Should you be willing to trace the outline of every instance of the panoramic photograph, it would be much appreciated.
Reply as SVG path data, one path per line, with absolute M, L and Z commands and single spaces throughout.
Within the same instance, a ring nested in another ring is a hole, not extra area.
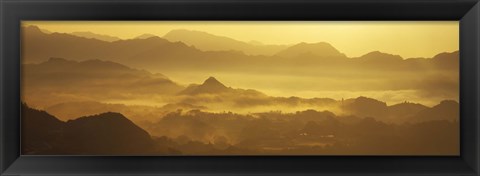
M 21 21 L 21 155 L 103 155 L 168 156 L 259 156 L 263 155 L 318 156 L 329 155 L 350 156 L 354 155 L 387 156 L 460 156 L 459 99 L 459 21 L 177 21 Z

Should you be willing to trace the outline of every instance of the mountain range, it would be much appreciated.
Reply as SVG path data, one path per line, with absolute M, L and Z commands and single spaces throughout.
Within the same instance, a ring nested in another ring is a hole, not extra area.
M 140 113 L 130 108 L 113 104 L 106 106 L 99 104 L 89 104 L 65 106 L 66 99 L 70 102 L 108 102 L 112 100 L 138 100 L 142 101 L 150 100 L 154 97 L 166 101 L 160 103 L 169 104 L 167 108 L 158 108 L 136 107 L 161 114 L 167 109 L 173 110 L 177 108 L 186 109 L 209 109 L 209 107 L 222 107 L 226 109 L 250 109 L 281 106 L 286 107 L 318 108 L 339 106 L 342 111 L 362 117 L 382 117 L 378 120 L 402 122 L 407 121 L 416 113 L 429 108 L 421 104 L 405 103 L 389 106 L 384 102 L 369 98 L 361 97 L 339 101 L 327 98 L 276 97 L 267 95 L 259 91 L 251 89 L 232 88 L 225 85 L 214 77 L 210 77 L 201 84 L 192 84 L 188 86 L 184 86 L 159 73 L 154 74 L 147 71 L 130 68 L 124 65 L 109 61 L 93 60 L 75 61 L 58 58 L 52 58 L 47 61 L 36 64 L 24 64 L 23 69 L 24 101 L 37 107 L 48 108 L 65 119 L 79 116 L 82 112 L 98 113 L 105 109 L 118 111 L 122 109 L 131 109 L 123 112 L 144 120 L 152 113 Z M 458 104 L 448 102 L 449 106 L 439 109 L 450 109 Z M 83 109 L 69 109 L 73 106 L 83 107 Z M 441 113 L 436 116 L 442 119 L 442 118 Z M 99 109 L 94 107 L 105 107 Z M 51 79 L 53 75 L 56 79 Z
M 263 109 L 267 107 L 304 108 L 321 108 L 340 109 L 336 113 L 352 114 L 361 117 L 372 117 L 378 120 L 397 123 L 426 121 L 431 120 L 455 120 L 446 117 L 454 117 L 458 111 L 458 103 L 454 101 L 444 101 L 432 108 L 419 104 L 406 102 L 389 106 L 385 103 L 371 98 L 364 97 L 342 100 L 336 100 L 325 98 L 276 97 L 267 95 L 259 91 L 251 89 L 232 88 L 225 85 L 214 77 L 209 77 L 201 84 L 192 84 L 185 87 L 159 73 L 153 74 L 147 71 L 134 69 L 110 61 L 90 60 L 80 62 L 57 58 L 53 58 L 48 61 L 37 64 L 25 64 L 23 73 L 27 76 L 24 82 L 24 100 L 38 107 L 42 107 L 55 114 L 62 119 L 71 119 L 82 115 L 100 113 L 106 111 L 116 111 L 135 117 L 135 121 L 141 125 L 145 121 L 151 121 L 169 112 L 179 109 L 191 110 L 195 109 L 210 110 L 214 111 L 221 107 L 232 110 L 245 109 L 253 110 L 257 108 Z M 156 96 L 171 97 L 166 106 L 160 107 L 99 103 L 105 101 L 123 99 L 127 100 L 134 99 L 147 100 Z M 57 79 L 50 79 L 54 74 Z
M 145 70 L 133 69 L 123 65 L 109 61 L 94 60 L 78 61 L 67 60 L 62 58 L 51 58 L 47 61 L 36 64 L 24 64 L 22 69 L 24 78 L 23 81 L 23 93 L 28 102 L 34 105 L 42 104 L 48 106 L 62 102 L 62 99 L 68 99 L 71 101 L 79 101 L 104 100 L 133 99 L 141 97 L 150 97 L 174 94 L 183 89 L 184 87 L 174 82 L 162 74 L 156 73 L 151 73 Z M 134 96 L 129 98 L 128 94 Z
M 199 49 L 203 51 L 228 51 L 232 50 L 237 51 L 241 51 L 248 55 L 272 55 L 290 46 L 286 45 L 266 45 L 258 42 L 254 43 L 249 43 L 232 39 L 227 37 L 219 36 L 200 31 L 196 31 L 181 29 L 177 30 L 172 30 L 162 37 L 172 42 L 183 42 L 189 45 Z
M 130 67 L 168 75 L 181 75 L 188 79 L 201 76 L 212 76 L 211 73 L 235 75 L 244 75 L 238 82 L 248 82 L 261 80 L 269 80 L 269 87 L 286 87 L 319 91 L 357 91 L 410 90 L 415 91 L 414 96 L 410 100 L 418 102 L 428 98 L 431 104 L 447 99 L 458 100 L 459 52 L 441 53 L 431 58 L 403 58 L 397 55 L 374 51 L 359 57 L 351 58 L 347 57 L 333 46 L 325 42 L 311 43 L 301 43 L 289 46 L 271 55 L 249 55 L 243 51 L 227 50 L 204 51 L 195 46 L 191 46 L 184 41 L 173 42 L 157 36 L 148 35 L 135 39 L 121 40 L 110 42 L 71 35 L 63 33 L 45 33 L 39 28 L 35 26 L 22 27 L 22 56 L 23 63 L 39 63 L 47 61 L 51 58 L 66 58 L 70 60 L 79 62 L 96 59 L 118 63 Z M 296 79 L 296 83 L 285 85 L 285 80 L 277 80 L 282 77 L 297 77 L 306 79 Z M 210 36 L 214 42 L 216 37 L 200 32 L 204 36 Z M 193 35 L 199 31 L 179 31 L 182 32 L 189 32 Z M 266 81 L 254 85 L 267 85 Z M 338 81 L 332 81 L 332 76 L 336 77 Z M 246 79 L 251 76 L 257 79 Z M 140 89 L 137 85 L 135 89 Z
M 268 45 L 253 41 L 245 42 L 200 31 L 174 30 L 161 37 L 150 34 L 145 34 L 126 40 L 111 36 L 89 32 L 59 33 L 46 31 L 34 26 L 22 27 L 22 139 L 22 154 L 152 155 L 189 154 L 359 154 L 458 154 L 459 90 L 459 52 L 441 53 L 431 58 L 403 58 L 398 55 L 374 51 L 358 57 L 350 58 L 327 42 L 301 43 L 290 45 Z
M 88 32 L 76 32 L 68 33 L 75 36 L 82 37 L 90 39 L 96 39 L 109 42 L 113 42 L 116 41 L 121 40 L 120 38 L 108 35 L 97 34 L 95 33 L 90 32 L 86 31 Z
M 233 39 L 226 37 L 215 35 L 200 31 L 196 31 L 183 29 L 176 29 L 178 30 L 173 30 L 165 34 L 162 38 L 166 39 L 172 42 L 183 42 L 188 45 L 199 49 L 203 51 L 240 51 L 246 54 L 251 55 L 272 55 L 288 47 L 288 45 L 266 45 L 262 43 L 254 41 L 249 42 L 245 42 Z M 98 34 L 90 32 L 73 32 L 68 34 L 70 34 L 75 36 L 104 41 L 111 42 L 122 40 L 121 38 L 116 37 L 108 35 Z M 145 39 L 158 36 L 152 34 L 142 34 L 132 39 Z
M 204 32 L 183 30 L 175 30 L 168 33 L 162 38 L 150 35 L 139 38 L 109 42 L 91 38 L 79 37 L 74 35 L 62 33 L 45 33 L 35 26 L 22 27 L 22 46 L 24 63 L 36 63 L 47 60 L 51 57 L 59 57 L 77 60 L 97 59 L 113 61 L 139 68 L 145 68 L 151 70 L 175 68 L 185 70 L 196 70 L 200 69 L 221 70 L 228 66 L 230 70 L 234 69 L 256 69 L 261 68 L 268 69 L 267 65 L 279 65 L 276 67 L 287 67 L 293 64 L 304 63 L 308 66 L 325 67 L 329 60 L 335 60 L 335 64 L 345 68 L 358 67 L 357 61 L 363 63 L 367 66 L 385 69 L 411 68 L 409 70 L 422 69 L 427 69 L 430 62 L 442 68 L 455 69 L 458 64 L 458 52 L 440 54 L 432 59 L 424 59 L 418 58 L 406 59 L 386 53 L 372 52 L 357 58 L 348 58 L 328 43 L 322 42 L 310 44 L 302 43 L 290 46 L 284 46 L 274 52 L 264 55 L 248 55 L 245 47 L 237 47 L 237 45 L 243 45 L 255 48 L 262 48 L 264 45 L 253 45 L 228 38 L 212 35 Z M 226 47 L 229 49 L 208 49 L 207 43 L 219 48 Z M 198 44 L 203 42 L 207 44 Z M 296 59 L 287 59 L 292 57 Z

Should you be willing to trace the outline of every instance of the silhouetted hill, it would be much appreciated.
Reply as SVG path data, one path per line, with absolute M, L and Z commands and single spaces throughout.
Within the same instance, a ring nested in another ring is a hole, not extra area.
M 81 37 L 92 39 L 96 39 L 104 41 L 111 42 L 121 40 L 120 38 L 113 36 L 98 34 L 90 32 L 86 31 L 88 32 L 74 32 L 70 33 L 70 34 Z
M 64 102 L 53 105 L 45 108 L 46 111 L 58 118 L 64 121 L 71 120 L 75 119 L 82 116 L 98 114 L 105 112 L 118 112 L 128 117 L 136 124 L 143 128 L 150 123 L 158 120 L 158 118 L 170 112 L 181 110 L 187 111 L 196 109 L 201 110 L 205 110 L 209 108 L 203 106 L 199 106 L 186 103 L 171 103 L 161 106 L 162 107 L 143 105 L 129 105 L 117 103 L 105 103 L 94 101 L 71 101 L 69 102 Z
M 382 102 L 371 98 L 363 97 L 357 97 L 359 98 L 345 100 L 341 106 L 342 110 L 348 114 L 354 115 L 360 117 L 371 117 L 377 120 L 388 123 L 415 123 L 428 121 L 447 120 L 453 121 L 458 120 L 459 114 L 459 105 L 456 101 L 450 100 L 444 100 L 439 104 L 430 108 L 422 104 L 405 102 L 389 106 L 387 106 L 385 102 Z
M 138 68 L 146 68 L 152 70 L 174 69 L 178 71 L 178 68 L 190 70 L 195 69 L 200 69 L 223 68 L 217 65 L 231 65 L 235 63 L 244 63 L 248 60 L 257 58 L 250 58 L 241 52 L 233 51 L 208 51 L 204 52 L 192 47 L 190 47 L 181 42 L 169 42 L 168 40 L 155 36 L 143 39 L 138 39 L 120 40 L 113 42 L 108 42 L 95 39 L 89 39 L 68 34 L 62 33 L 55 33 L 47 34 L 40 31 L 38 27 L 34 26 L 22 27 L 22 48 L 24 63 L 36 63 L 45 61 L 52 57 L 67 58 L 77 61 L 96 59 L 106 60 L 115 62 Z
M 288 46 L 282 45 L 266 45 L 259 43 L 253 44 L 233 39 L 227 37 L 219 36 L 211 34 L 205 32 L 188 30 L 182 29 L 174 30 L 169 32 L 165 35 L 163 37 L 168 40 L 175 42 L 180 41 L 205 51 L 218 51 L 225 50 L 223 51 L 234 50 L 241 51 L 247 54 L 254 55 L 272 55 L 277 52 L 287 47 Z
M 74 101 L 72 102 L 64 102 L 53 105 L 45 108 L 45 112 L 46 111 L 60 119 L 64 121 L 71 120 L 75 119 L 82 116 L 89 115 L 99 114 L 105 112 L 120 112 L 128 110 L 129 108 L 128 106 L 121 104 L 107 104 L 95 101 Z
M 115 155 L 148 154 L 156 151 L 153 141 L 148 133 L 136 125 L 121 114 L 109 112 L 87 117 L 83 117 L 65 122 L 61 121 L 44 111 L 41 111 L 30 108 L 22 103 L 22 154 L 86 154 Z
M 292 57 L 296 57 L 304 55 L 311 55 L 324 58 L 339 58 L 337 57 L 345 58 L 346 56 L 331 45 L 325 42 L 313 43 L 305 43 L 303 42 L 287 48 L 281 51 L 276 54 L 278 56 L 290 58 Z
M 438 54 L 432 58 L 434 64 L 441 68 L 448 69 L 458 70 L 459 68 L 459 51 L 456 51 L 452 52 L 446 52 Z
M 264 96 L 264 94 L 255 90 L 247 89 L 249 90 L 241 89 L 235 89 L 226 86 L 215 78 L 214 77 L 210 77 L 204 81 L 203 84 L 197 85 L 198 84 L 193 84 L 189 86 L 178 94 L 183 95 L 190 95 L 211 94 L 231 94 L 229 95 L 222 95 L 225 96 L 229 96 L 250 95 L 259 95 Z
M 386 116 L 388 111 L 386 103 L 371 98 L 363 97 L 357 97 L 359 98 L 346 100 L 342 106 L 342 109 L 349 113 L 354 114 L 361 117 L 366 117 L 381 118 Z
M 438 120 L 459 121 L 460 112 L 459 111 L 459 103 L 455 101 L 451 100 L 444 100 L 437 105 L 431 108 L 422 110 L 409 120 L 413 123 L 417 122 L 434 121 Z
M 357 59 L 361 62 L 363 62 L 373 64 L 397 64 L 403 61 L 403 58 L 401 57 L 402 56 L 385 53 L 383 53 L 378 51 L 375 51 L 368 53 L 358 58 Z
M 141 56 L 147 56 L 158 57 L 160 56 L 174 58 L 180 57 L 197 52 L 200 52 L 179 42 L 173 43 L 158 37 L 151 37 L 144 39 L 140 39 L 120 40 L 112 42 L 108 42 L 96 39 L 89 39 L 68 34 L 62 33 L 54 33 L 48 34 L 41 32 L 39 28 L 35 26 L 29 26 L 23 28 L 22 32 L 23 36 L 22 48 L 24 52 L 23 56 L 28 63 L 44 61 L 51 57 L 60 57 L 69 58 L 75 60 L 98 59 L 105 59 L 118 62 L 129 63 L 129 59 L 137 58 L 137 62 L 141 59 L 154 59 L 152 58 L 146 58 Z
M 102 100 L 109 97 L 117 99 L 120 97 L 124 97 L 127 92 L 135 93 L 135 95 L 156 94 L 174 94 L 183 89 L 183 87 L 177 84 L 161 74 L 157 73 L 155 74 L 142 70 L 133 69 L 120 64 L 109 61 L 93 60 L 88 60 L 79 62 L 58 58 L 50 58 L 48 61 L 37 64 L 25 64 L 22 69 L 25 79 L 23 80 L 25 93 L 29 95 L 29 103 L 37 104 L 41 100 L 44 108 L 63 101 L 58 92 L 63 92 L 63 94 L 71 94 L 69 101 L 85 101 L 86 99 L 81 97 L 89 97 L 96 96 L 95 100 Z
M 155 35 L 151 34 L 143 34 L 134 38 L 137 39 L 145 39 L 153 37 L 157 37 Z
M 60 33 L 53 33 L 47 34 L 42 32 L 38 27 L 34 26 L 30 26 L 22 28 L 22 48 L 23 52 L 24 62 L 31 63 L 39 62 L 44 61 L 51 57 L 59 57 L 72 56 L 76 59 L 89 58 L 98 58 L 101 54 L 102 51 L 97 50 L 107 48 L 110 42 L 103 41 L 95 39 L 89 39 L 82 37 L 75 36 L 70 34 Z M 96 57 L 88 57 L 93 55 L 96 55 Z
M 123 154 L 138 153 L 149 153 L 153 151 L 153 143 L 148 133 L 136 125 L 121 114 L 110 112 L 89 116 L 67 121 L 64 133 L 65 137 L 69 139 L 69 143 L 64 145 L 69 145 L 68 152 L 76 153 L 95 154 L 118 154 L 125 153 Z
M 46 152 L 57 149 L 55 146 L 61 139 L 61 135 L 63 130 L 65 126 L 64 122 L 61 121 L 46 112 L 30 108 L 26 104 L 22 103 L 21 107 L 21 111 L 22 119 L 21 117 L 22 131 L 21 135 L 22 147 L 22 154 L 35 154 L 39 153 Z
M 74 73 L 86 75 L 102 77 L 103 76 L 135 75 L 142 76 L 148 76 L 152 74 L 144 70 L 139 70 L 130 68 L 124 65 L 109 61 L 95 60 L 87 60 L 78 62 L 78 61 L 69 60 L 62 58 L 49 58 L 48 61 L 37 64 L 25 64 L 27 71 L 33 71 L 37 74 L 41 74 L 47 72 L 51 73 L 54 72 L 62 72 L 62 74 Z M 158 74 L 159 77 L 163 75 Z
M 415 103 L 403 102 L 405 103 L 401 103 L 390 106 L 388 106 L 389 120 L 386 121 L 400 123 L 407 122 L 411 117 L 424 110 L 428 109 L 430 108 L 426 106 L 421 104 Z
M 213 77 L 210 77 L 204 81 L 203 84 L 199 85 L 194 85 L 194 84 L 189 86 L 184 90 L 181 92 L 179 93 L 182 94 L 187 94 L 191 95 L 202 94 L 210 94 L 223 93 L 228 92 L 234 90 L 228 87 L 227 87 L 221 83 Z
M 24 30 L 25 34 L 31 34 L 33 36 L 40 34 L 50 34 L 53 32 L 47 32 L 42 29 L 39 28 L 39 27 L 32 25 L 24 27 L 21 29 Z

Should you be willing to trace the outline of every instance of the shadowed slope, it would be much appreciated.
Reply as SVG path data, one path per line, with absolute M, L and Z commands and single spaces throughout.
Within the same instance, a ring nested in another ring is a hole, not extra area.
M 121 114 L 109 112 L 87 117 L 83 117 L 65 122 L 61 121 L 44 111 L 37 110 L 30 108 L 22 103 L 22 154 L 39 154 L 46 155 L 69 154 L 85 154 L 114 155 L 147 154 L 155 151 L 154 145 L 152 140 L 147 132 L 136 125 Z
M 153 147 L 153 142 L 152 142 L 149 134 L 119 113 L 108 112 L 96 115 L 89 116 L 67 121 L 64 136 L 68 139 L 69 143 L 68 142 L 69 147 L 66 152 L 92 154 L 100 154 L 143 153 L 148 153 L 152 151 Z

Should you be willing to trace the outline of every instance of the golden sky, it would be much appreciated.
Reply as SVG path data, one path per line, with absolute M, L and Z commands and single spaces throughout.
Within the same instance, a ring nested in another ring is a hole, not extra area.
M 380 22 L 368 21 L 23 21 L 22 25 L 35 25 L 52 32 L 64 32 L 64 33 L 89 31 L 94 33 L 115 36 L 124 39 L 130 39 L 146 33 L 162 36 L 171 30 L 178 29 L 198 30 L 247 42 L 253 40 L 268 44 L 293 44 L 301 42 L 328 42 L 349 57 L 357 57 L 372 51 L 379 51 L 399 55 L 405 58 L 418 57 L 432 57 L 438 53 L 459 50 L 459 21 L 384 21 Z

